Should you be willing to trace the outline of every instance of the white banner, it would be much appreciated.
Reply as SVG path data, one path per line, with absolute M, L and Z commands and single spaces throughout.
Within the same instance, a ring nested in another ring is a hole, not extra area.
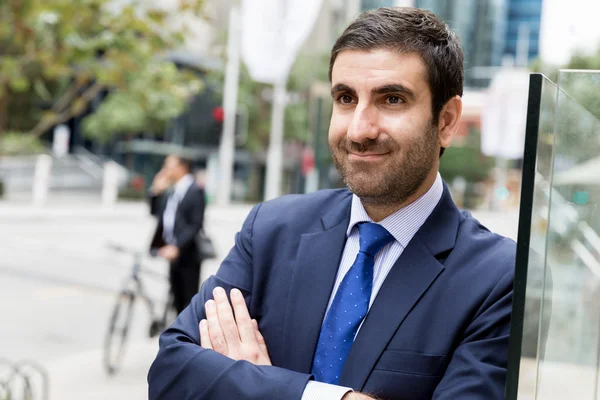
M 492 80 L 481 115 L 481 150 L 484 155 L 510 159 L 519 159 L 523 158 L 529 85 L 529 70 L 522 68 L 504 67 Z
M 256 81 L 273 84 L 277 82 L 286 81 L 299 49 L 312 32 L 314 24 L 322 7 L 323 0 L 241 0 L 242 28 L 241 52 L 242 58 L 247 67 L 251 77 Z

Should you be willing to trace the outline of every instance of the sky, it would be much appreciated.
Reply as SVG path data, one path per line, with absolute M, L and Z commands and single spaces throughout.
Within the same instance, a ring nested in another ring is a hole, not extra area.
M 558 65 L 565 64 L 576 49 L 580 49 L 591 52 L 600 48 L 600 0 L 543 0 L 542 21 L 540 36 L 540 56 L 544 62 Z

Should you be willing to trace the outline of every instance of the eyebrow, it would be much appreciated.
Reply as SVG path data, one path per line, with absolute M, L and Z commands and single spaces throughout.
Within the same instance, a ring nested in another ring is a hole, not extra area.
M 356 91 L 347 85 L 343 84 L 337 84 L 331 88 L 331 97 L 335 97 L 337 93 L 346 92 L 352 95 L 356 95 Z
M 400 84 L 389 84 L 383 86 L 372 89 L 370 93 L 378 95 L 394 93 L 404 94 L 406 96 L 410 99 L 415 99 L 415 93 L 411 90 L 405 86 Z M 333 86 L 331 90 L 331 95 L 333 98 L 337 94 L 341 92 L 346 92 L 352 95 L 356 95 L 356 91 L 348 85 L 344 84 L 338 84 Z

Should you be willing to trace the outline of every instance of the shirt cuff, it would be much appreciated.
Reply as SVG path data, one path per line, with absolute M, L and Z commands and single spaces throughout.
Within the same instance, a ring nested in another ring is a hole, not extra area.
M 300 400 L 341 400 L 347 392 L 352 392 L 351 388 L 328 384 L 320 382 L 313 381 L 309 381 L 306 386 L 302 396 Z

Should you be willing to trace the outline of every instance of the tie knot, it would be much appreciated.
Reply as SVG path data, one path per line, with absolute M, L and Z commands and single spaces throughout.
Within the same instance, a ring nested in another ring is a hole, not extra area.
M 360 251 L 373 257 L 386 245 L 392 242 L 394 238 L 384 227 L 376 223 L 362 223 L 358 225 L 360 240 Z

